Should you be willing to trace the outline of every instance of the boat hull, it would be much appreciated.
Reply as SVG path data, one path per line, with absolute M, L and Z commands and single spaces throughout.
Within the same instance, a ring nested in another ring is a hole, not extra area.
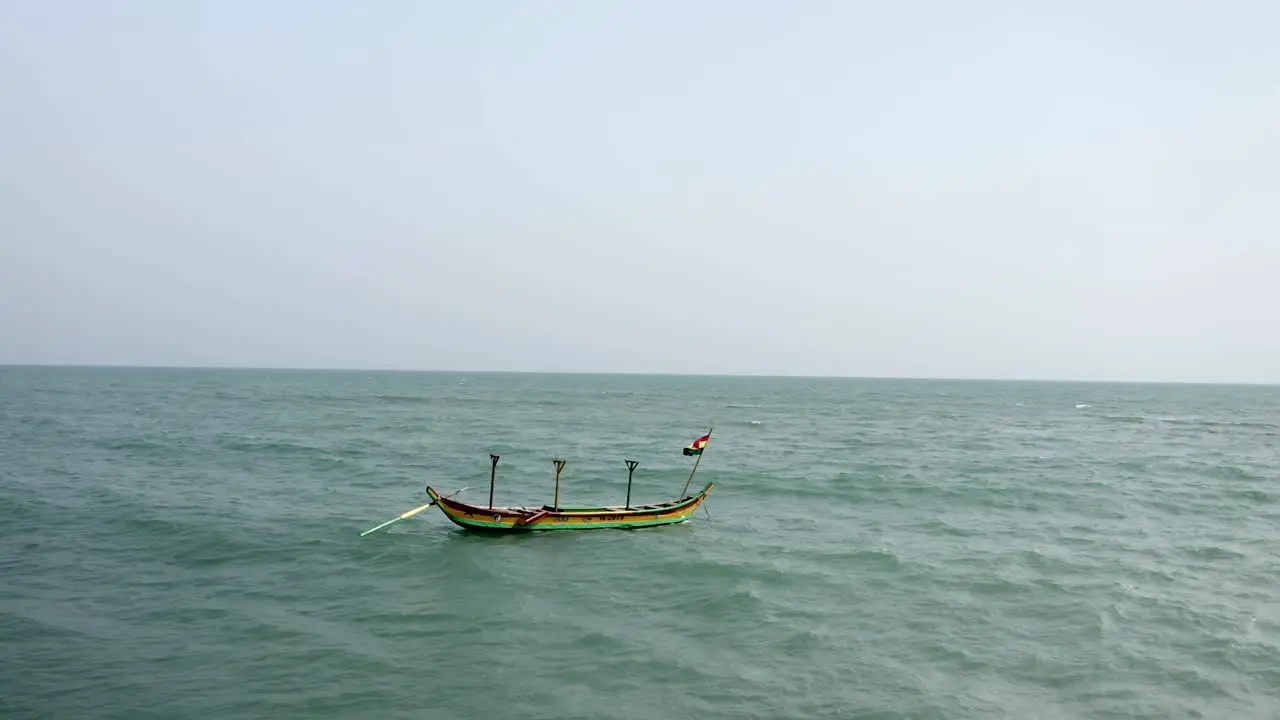
M 679 523 L 688 519 L 704 501 L 714 486 L 710 481 L 698 494 L 681 500 L 651 505 L 636 506 L 629 509 L 618 507 L 561 508 L 556 510 L 548 506 L 534 508 L 520 507 L 494 507 L 476 506 L 442 497 L 431 486 L 426 489 L 427 493 L 450 521 L 467 530 L 496 533 L 512 533 L 563 530 L 618 529 L 652 527 Z

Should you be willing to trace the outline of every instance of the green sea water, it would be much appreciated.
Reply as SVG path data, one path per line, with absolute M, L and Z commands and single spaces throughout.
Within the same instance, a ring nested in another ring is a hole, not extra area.
M 939 381 L 210 370 L 0 368 L 0 718 L 31 718 L 700 718 L 1278 718 L 1280 704 L 1280 388 Z M 426 502 L 425 484 L 487 504 L 490 451 L 501 455 L 494 497 L 499 504 L 544 504 L 554 491 L 553 456 L 566 458 L 561 503 L 619 503 L 626 494 L 626 458 L 639 461 L 632 493 L 637 502 L 678 496 L 693 464 L 680 450 L 709 427 L 715 429 L 694 483 L 717 482 L 706 511 L 685 524 L 653 529 L 482 536 L 459 530 L 435 508 L 363 538 L 360 532 Z

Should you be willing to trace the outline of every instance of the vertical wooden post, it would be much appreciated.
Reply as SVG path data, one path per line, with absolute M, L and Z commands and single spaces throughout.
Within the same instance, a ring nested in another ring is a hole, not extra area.
M 553 461 L 556 469 L 555 484 L 555 493 L 553 503 L 553 508 L 558 512 L 559 508 L 558 501 L 560 481 L 560 476 L 566 461 L 562 459 L 554 459 Z
M 496 474 L 496 466 L 498 463 L 500 456 L 496 454 L 490 453 L 491 463 L 491 476 L 489 500 L 489 509 L 493 508 L 494 489 Z
M 629 471 L 628 478 L 628 484 L 626 504 L 626 509 L 629 509 L 630 498 L 631 496 L 632 480 L 633 474 L 638 462 L 633 460 L 627 460 L 625 461 Z

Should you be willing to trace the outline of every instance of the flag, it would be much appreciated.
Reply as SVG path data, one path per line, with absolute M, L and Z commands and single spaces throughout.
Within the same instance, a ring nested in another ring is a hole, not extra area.
M 683 455 L 687 456 L 700 455 L 703 451 L 703 449 L 709 440 L 710 433 L 699 438 L 683 449 Z

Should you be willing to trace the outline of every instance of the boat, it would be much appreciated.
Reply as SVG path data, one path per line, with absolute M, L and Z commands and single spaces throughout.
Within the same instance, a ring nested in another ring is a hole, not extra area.
M 680 523 L 688 519 L 703 502 L 714 486 L 714 482 L 708 482 L 700 491 L 691 497 L 655 504 L 631 506 L 565 507 L 557 508 L 553 505 L 529 507 L 478 506 L 442 497 L 432 488 L 427 488 L 433 504 L 439 507 L 446 517 L 455 524 L 468 530 L 491 532 L 517 532 L 551 530 L 575 530 L 617 528 L 641 528 Z
M 638 463 L 633 460 L 625 460 L 628 470 L 628 486 L 626 502 L 622 505 L 602 506 L 562 506 L 559 501 L 560 480 L 566 461 L 558 458 L 553 460 L 555 468 L 555 492 L 553 503 L 540 506 L 500 506 L 494 504 L 496 469 L 501 456 L 490 453 L 491 468 L 489 501 L 487 505 L 462 502 L 443 495 L 430 485 L 425 488 L 431 502 L 363 533 L 367 534 L 433 506 L 438 506 L 447 519 L 466 530 L 491 533 L 517 533 L 537 531 L 638 528 L 654 527 L 680 523 L 689 519 L 704 502 L 715 486 L 715 482 L 708 482 L 696 493 L 689 495 L 688 490 L 711 435 L 711 430 L 683 449 L 683 454 L 696 456 L 692 471 L 679 498 L 656 503 L 633 505 L 631 501 L 632 478 Z

